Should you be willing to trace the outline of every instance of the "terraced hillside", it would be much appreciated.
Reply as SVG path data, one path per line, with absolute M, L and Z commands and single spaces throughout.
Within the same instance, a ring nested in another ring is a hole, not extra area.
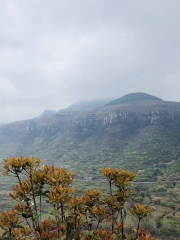
M 139 172 L 138 180 L 149 181 L 156 180 L 159 173 L 159 169 L 173 161 L 179 161 L 180 153 L 180 103 L 149 100 L 147 101 L 136 101 L 118 105 L 108 106 L 87 111 L 79 112 L 56 113 L 49 116 L 5 125 L 0 128 L 0 157 L 3 158 L 13 155 L 32 155 L 46 159 L 51 163 L 73 168 L 80 178 L 89 175 L 96 178 L 100 177 L 99 172 L 99 167 L 111 166 L 124 168 Z
M 0 157 L 5 158 L 12 155 L 31 155 L 46 159 L 49 164 L 61 165 L 69 169 L 73 169 L 77 175 L 79 188 L 79 193 L 90 187 L 100 189 L 105 193 L 107 190 L 107 184 L 101 181 L 101 175 L 99 168 L 110 166 L 127 169 L 137 172 L 138 176 L 133 186 L 136 191 L 128 205 L 132 206 L 133 202 L 149 203 L 153 210 L 152 217 L 142 224 L 160 239 L 164 239 L 170 236 L 179 236 L 180 222 L 180 103 L 159 101 L 148 101 L 134 101 L 117 105 L 113 105 L 81 112 L 73 112 L 57 113 L 39 118 L 8 124 L 0 127 Z M 7 191 L 10 191 L 15 183 L 15 179 L 10 178 L 8 182 L 1 174 L 0 176 L 0 212 L 12 207 L 13 203 L 9 198 Z M 134 222 L 127 218 L 128 224 L 134 226 Z

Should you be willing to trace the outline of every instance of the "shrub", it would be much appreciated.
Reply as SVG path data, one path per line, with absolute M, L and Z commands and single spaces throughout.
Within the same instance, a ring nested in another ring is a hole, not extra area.
M 174 202 L 168 202 L 167 205 L 167 207 L 174 209 L 175 209 L 175 205 Z
M 129 188 L 129 184 L 133 181 L 136 176 L 133 172 L 120 169 L 115 169 L 107 167 L 101 170 L 109 185 L 109 193 L 105 195 L 98 190 L 86 190 L 83 195 L 79 197 L 74 194 L 78 191 L 73 184 L 75 176 L 72 171 L 69 172 L 64 168 L 46 165 L 42 165 L 43 161 L 38 158 L 20 156 L 22 157 L 11 157 L 3 160 L 4 167 L 3 170 L 5 174 L 16 177 L 18 182 L 10 196 L 17 202 L 13 210 L 3 212 L 0 216 L 0 226 L 3 231 L 1 239 L 37 239 L 45 240 L 49 239 L 54 240 L 72 240 L 109 239 L 113 240 L 118 239 L 147 239 L 151 240 L 155 239 L 151 234 L 143 229 L 140 225 L 142 219 L 151 214 L 151 208 L 147 205 L 137 203 L 127 212 L 124 207 L 125 204 L 129 199 L 133 191 Z M 137 227 L 134 227 L 131 234 L 127 234 L 125 223 L 125 219 L 128 214 L 137 219 Z M 52 208 L 50 215 L 47 219 L 42 220 L 42 209 L 43 205 L 42 200 L 43 197 L 47 198 L 47 201 Z M 116 191 L 113 190 L 115 186 Z

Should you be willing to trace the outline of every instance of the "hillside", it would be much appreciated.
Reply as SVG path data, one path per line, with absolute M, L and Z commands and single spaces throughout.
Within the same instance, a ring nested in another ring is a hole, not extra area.
M 133 202 L 149 203 L 154 210 L 151 218 L 148 222 L 144 223 L 152 233 L 163 238 L 170 236 L 179 236 L 180 214 L 180 107 L 180 103 L 174 102 L 156 101 L 145 100 L 147 101 L 134 101 L 118 105 L 112 105 L 79 112 L 61 112 L 35 119 L 11 123 L 0 127 L 0 157 L 3 158 L 14 155 L 32 155 L 43 159 L 47 159 L 47 163 L 66 167 L 68 170 L 73 169 L 77 175 L 79 188 L 79 193 L 90 187 L 107 191 L 106 183 L 101 182 L 101 176 L 99 168 L 109 166 L 132 170 L 139 174 L 133 187 L 137 191 L 133 196 Z M 0 211 L 11 207 L 13 203 L 8 198 L 7 191 L 14 185 L 14 180 L 10 178 L 10 182 L 5 182 L 4 178 L 1 174 L 0 181 Z M 93 181 L 87 180 L 86 182 L 87 177 L 93 178 Z
M 108 106 L 80 112 L 73 112 L 57 113 L 39 118 L 25 121 L 17 122 L 1 126 L 0 131 L 0 157 L 3 158 L 12 155 L 34 155 L 47 160 L 52 163 L 67 165 L 79 173 L 81 177 L 89 174 L 95 177 L 99 176 L 99 167 L 110 165 L 126 168 L 136 171 L 142 171 L 139 175 L 139 179 L 148 180 L 155 179 L 154 170 L 149 168 L 160 162 L 167 163 L 180 157 L 180 150 L 179 146 L 180 140 L 180 103 L 159 101 L 135 101 L 125 104 Z
M 138 101 L 151 100 L 163 100 L 159 98 L 151 95 L 149 94 L 138 92 L 140 93 L 131 93 L 126 95 L 122 97 L 112 101 L 106 104 L 107 105 L 115 105 L 119 104 L 126 103 L 134 101 Z

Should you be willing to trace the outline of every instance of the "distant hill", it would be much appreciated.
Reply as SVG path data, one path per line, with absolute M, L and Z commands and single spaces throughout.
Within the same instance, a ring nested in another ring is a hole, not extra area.
M 6 124 L 7 123 L 1 122 L 0 125 L 1 126 Z
M 122 97 L 112 101 L 106 104 L 107 105 L 115 105 L 119 104 L 124 103 L 135 101 L 146 100 L 163 100 L 159 98 L 151 95 L 149 94 L 138 92 L 140 93 L 131 93 L 126 95 Z
M 42 117 L 56 113 L 56 111 L 49 110 L 45 110 L 40 116 L 37 117 Z
M 110 100 L 106 100 L 108 99 L 104 100 L 98 100 L 82 101 L 78 102 L 71 105 L 67 108 L 63 109 L 60 109 L 59 112 L 77 111 L 82 111 L 95 108 L 100 107 L 102 107 L 106 105 Z
M 80 101 L 71 105 L 68 107 L 64 109 L 60 109 L 59 112 L 63 112 L 78 111 L 82 111 L 95 108 L 99 107 L 103 107 L 104 106 L 110 101 L 111 101 L 110 99 L 106 100 L 96 100 L 84 101 Z M 46 109 L 43 113 L 38 116 L 38 117 L 42 117 L 56 113 L 57 113 L 57 111 L 47 110 Z M 1 124 L 0 122 L 0 125 L 3 125 L 3 123 Z

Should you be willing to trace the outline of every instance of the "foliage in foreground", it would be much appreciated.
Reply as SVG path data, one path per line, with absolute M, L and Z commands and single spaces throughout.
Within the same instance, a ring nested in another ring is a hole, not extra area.
M 5 174 L 16 177 L 18 182 L 10 195 L 17 203 L 13 209 L 0 214 L 0 226 L 2 233 L 0 239 L 14 239 L 18 240 L 25 239 L 54 240 L 58 239 L 63 240 L 99 240 L 103 239 L 112 240 L 120 239 L 135 240 L 155 240 L 148 231 L 145 231 L 140 225 L 142 219 L 151 214 L 150 206 L 137 203 L 126 213 L 124 206 L 125 202 L 128 201 L 133 192 L 128 185 L 133 181 L 136 176 L 133 172 L 120 169 L 106 168 L 100 170 L 108 182 L 110 191 L 107 196 L 97 190 L 86 190 L 80 198 L 74 194 L 78 191 L 74 186 L 75 176 L 72 171 L 69 172 L 64 168 L 46 165 L 42 165 L 43 161 L 38 158 L 20 156 L 22 157 L 11 157 L 3 160 L 4 167 L 3 170 Z M 128 227 L 124 223 L 127 214 L 137 218 L 137 225 L 132 232 L 128 234 Z M 50 217 L 42 221 L 43 200 L 42 202 L 43 197 L 47 198 L 47 201 L 51 207 Z M 112 191 L 115 186 L 116 191 Z

